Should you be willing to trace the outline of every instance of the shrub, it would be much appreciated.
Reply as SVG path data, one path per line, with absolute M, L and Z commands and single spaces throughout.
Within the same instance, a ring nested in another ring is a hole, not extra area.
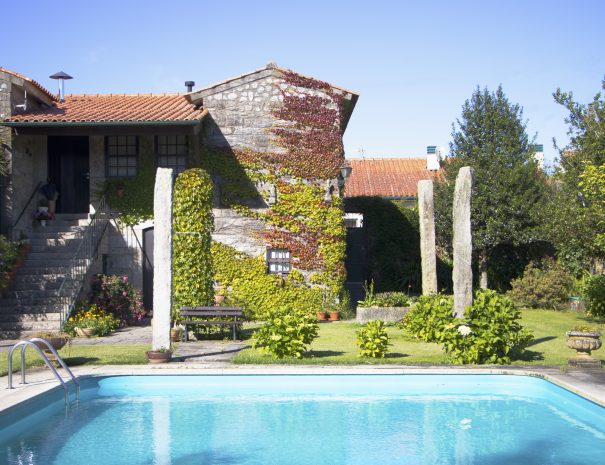
M 402 292 L 385 292 L 383 293 L 377 293 L 374 298 L 376 306 L 381 307 L 402 307 L 410 305 L 410 299 L 406 293 Z
M 359 356 L 361 357 L 384 358 L 388 350 L 389 342 L 388 336 L 385 327 L 384 322 L 380 320 L 371 320 L 363 327 L 355 332 L 357 337 L 356 341 L 360 351 Z
M 490 290 L 480 290 L 476 292 L 472 307 L 468 308 L 464 318 L 458 319 L 453 316 L 453 300 L 449 297 L 438 295 L 422 296 L 403 319 L 404 330 L 414 336 L 428 342 L 441 343 L 451 362 L 457 364 L 510 363 L 510 351 L 523 349 L 533 338 L 531 332 L 523 328 L 518 321 L 520 317 L 520 312 L 509 298 Z
M 605 275 L 592 275 L 585 278 L 582 285 L 582 293 L 586 303 L 586 313 L 591 316 L 605 316 Z
M 91 287 L 90 299 L 90 303 L 114 315 L 118 320 L 124 324 L 131 324 L 140 320 L 146 316 L 146 312 L 143 306 L 141 292 L 130 283 L 127 276 L 105 275 L 98 275 Z
M 533 338 L 532 332 L 523 328 L 519 322 L 521 316 L 520 312 L 509 298 L 490 290 L 478 290 L 475 295 L 472 307 L 467 310 L 464 319 L 448 324 L 442 334 L 443 347 L 452 363 L 459 364 L 480 364 L 489 363 L 506 364 L 510 363 L 510 351 L 523 349 Z
M 283 307 L 277 310 L 272 310 L 267 313 L 265 324 L 254 333 L 253 338 L 253 347 L 270 354 L 275 358 L 294 357 L 301 358 L 308 345 L 312 342 L 317 335 L 318 327 L 315 314 L 296 312 L 289 307 Z
M 96 329 L 96 334 L 99 336 L 107 336 L 119 328 L 120 324 L 120 320 L 110 313 L 100 309 L 97 305 L 93 304 L 88 308 L 82 307 L 64 324 L 64 331 L 66 332 L 71 336 L 76 336 L 76 328 L 89 328 Z
M 426 342 L 441 342 L 442 334 L 446 326 L 454 321 L 453 310 L 453 301 L 451 297 L 439 294 L 433 294 L 420 296 L 417 302 L 404 317 L 401 325 L 405 332 L 411 336 L 422 340 Z
M 573 284 L 573 280 L 570 274 L 559 264 L 550 259 L 537 266 L 531 263 L 527 266 L 522 277 L 511 281 L 512 288 L 509 292 L 510 298 L 520 305 L 533 308 L 546 308 L 559 309 L 564 307 L 567 303 L 568 296 Z

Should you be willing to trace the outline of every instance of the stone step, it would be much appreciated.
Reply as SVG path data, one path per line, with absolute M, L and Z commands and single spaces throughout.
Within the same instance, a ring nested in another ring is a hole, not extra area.
M 42 266 L 42 262 L 38 264 L 31 264 L 26 267 L 25 265 L 18 270 L 16 277 L 18 278 L 22 276 L 49 275 L 48 274 L 60 275 L 62 276 L 66 274 L 68 270 L 68 266 L 50 266 L 46 267 Z
M 33 281 L 16 281 L 12 284 L 10 292 L 35 291 L 49 291 L 58 290 L 63 283 L 63 278 L 55 278 L 57 279 Z M 77 286 L 75 282 L 71 279 L 65 281 L 64 286 L 65 289 L 75 289 Z M 8 293 L 6 297 L 10 297 Z
M 32 240 L 54 239 L 79 239 L 82 237 L 83 233 L 80 231 L 67 230 L 69 231 L 48 231 L 38 232 L 32 235 Z
M 0 311 L 5 308 L 31 307 L 32 306 L 41 306 L 60 305 L 62 302 L 62 298 L 55 296 L 49 296 L 45 297 L 39 296 L 31 296 L 19 298 L 13 297 L 7 297 L 0 300 Z
M 65 304 L 57 303 L 50 303 L 34 305 L 19 305 L 15 303 L 8 303 L 6 298 L 0 301 L 0 314 L 7 314 L 28 313 L 32 314 L 41 313 L 49 313 L 62 312 Z
M 30 254 L 34 253 L 70 253 L 74 254 L 78 249 L 81 242 L 80 240 L 72 239 L 66 244 L 48 244 L 32 245 L 31 249 Z
M 40 247 L 47 247 L 70 246 L 73 244 L 79 244 L 81 239 L 76 239 L 72 238 L 70 239 L 58 238 L 54 236 L 50 238 L 46 238 L 34 237 L 30 239 L 30 243 L 32 247 L 32 251 L 35 251 L 35 248 Z
M 36 330 L 25 330 L 21 331 L 17 330 L 2 330 L 0 333 L 0 340 L 20 340 L 29 339 L 36 336 L 40 331 Z
M 41 260 L 47 261 L 49 259 L 71 259 L 74 257 L 75 251 L 72 252 L 68 251 L 64 251 L 64 249 L 58 249 L 57 251 L 31 252 L 28 256 L 24 264 L 30 261 Z
M 45 313 L 0 313 L 0 322 L 4 322 L 6 323 L 10 322 L 45 321 L 61 321 L 61 312 L 47 312 Z
M 0 322 L 0 332 L 9 331 L 35 331 L 54 330 L 58 330 L 60 327 L 60 321 L 20 321 L 18 322 Z

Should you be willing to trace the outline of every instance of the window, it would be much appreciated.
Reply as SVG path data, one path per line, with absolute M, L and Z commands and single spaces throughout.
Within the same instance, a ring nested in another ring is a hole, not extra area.
M 287 249 L 267 249 L 267 259 L 268 269 L 269 273 L 276 274 L 285 274 L 289 273 L 291 269 L 290 262 L 290 251 Z
M 131 177 L 136 176 L 137 172 L 138 141 L 136 136 L 106 136 L 106 173 L 107 177 Z
M 175 174 L 179 174 L 186 169 L 188 148 L 187 140 L 187 136 L 183 135 L 176 136 L 156 136 L 156 145 L 157 167 L 173 168 L 175 170 Z

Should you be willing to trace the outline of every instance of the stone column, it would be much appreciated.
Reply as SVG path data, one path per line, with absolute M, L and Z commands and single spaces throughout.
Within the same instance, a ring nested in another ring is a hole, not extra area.
M 438 293 L 437 282 L 436 259 L 435 236 L 434 210 L 433 189 L 433 180 L 422 180 L 418 182 L 418 197 L 420 228 L 421 261 L 422 273 L 422 292 L 424 295 Z
M 152 351 L 170 347 L 171 310 L 172 300 L 172 224 L 173 168 L 157 168 L 154 195 L 154 255 L 153 318 Z
M 453 204 L 453 277 L 454 299 L 454 315 L 459 318 L 464 317 L 465 307 L 472 305 L 472 246 L 471 223 L 471 200 L 473 181 L 473 171 L 471 167 L 462 167 L 459 172 L 456 180 Z

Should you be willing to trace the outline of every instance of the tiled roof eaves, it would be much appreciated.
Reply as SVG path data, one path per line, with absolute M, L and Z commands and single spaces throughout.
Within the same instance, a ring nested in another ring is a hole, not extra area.
M 110 121 L 20 121 L 12 122 L 10 121 L 0 122 L 0 126 L 15 127 L 28 127 L 51 126 L 55 127 L 62 126 L 113 126 L 128 125 L 141 126 L 164 125 L 171 126 L 195 125 L 199 124 L 203 118 L 192 120 L 156 120 L 134 121 L 130 120 Z

